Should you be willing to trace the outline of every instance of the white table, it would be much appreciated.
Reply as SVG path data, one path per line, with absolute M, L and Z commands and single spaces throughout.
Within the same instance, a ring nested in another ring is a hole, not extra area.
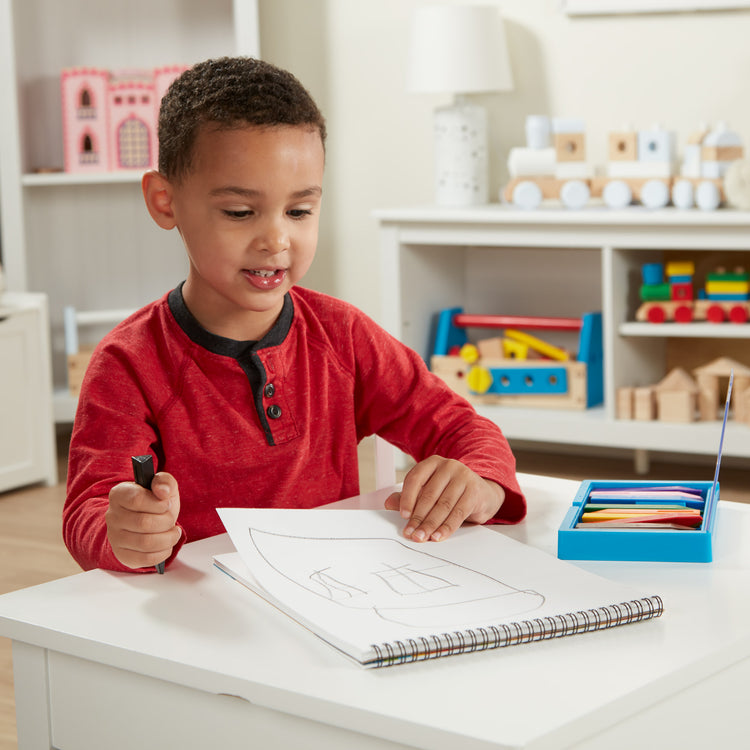
M 304 748 L 472 750 L 482 748 L 679 748 L 738 747 L 746 743 L 750 675 L 750 506 L 722 502 L 717 521 L 715 562 L 708 564 L 589 562 L 582 566 L 618 581 L 642 584 L 664 597 L 666 612 L 657 620 L 584 635 L 375 670 L 362 669 L 211 566 L 213 554 L 232 549 L 226 535 L 187 545 L 166 575 L 137 575 L 92 571 L 0 597 L 0 635 L 12 638 L 20 748 L 93 750 L 127 748 Z M 499 531 L 555 554 L 556 530 L 578 484 L 571 481 L 521 475 L 531 508 L 527 522 Z M 381 507 L 387 490 L 340 503 L 345 507 Z

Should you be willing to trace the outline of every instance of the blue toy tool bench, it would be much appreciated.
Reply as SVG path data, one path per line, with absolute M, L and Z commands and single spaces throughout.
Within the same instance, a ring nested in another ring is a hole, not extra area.
M 445 379 L 454 389 L 473 400 L 481 403 L 524 404 L 524 396 L 535 405 L 566 408 L 587 408 L 603 402 L 603 361 L 601 312 L 588 313 L 579 318 L 553 318 L 512 316 L 464 315 L 462 307 L 442 310 L 439 315 L 431 364 L 432 370 Z M 477 362 L 468 361 L 457 353 L 468 343 L 466 328 L 565 330 L 579 332 L 577 358 L 569 361 L 483 357 Z

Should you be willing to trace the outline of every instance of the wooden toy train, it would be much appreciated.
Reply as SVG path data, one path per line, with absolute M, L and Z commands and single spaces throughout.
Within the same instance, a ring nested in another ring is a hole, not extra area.
M 579 318 L 554 318 L 464 314 L 462 307 L 440 311 L 431 363 L 431 370 L 445 380 L 454 390 L 475 403 L 575 409 L 583 409 L 600 404 L 603 399 L 603 365 L 601 313 L 588 313 Z M 540 329 L 578 332 L 578 356 L 572 356 L 565 350 L 518 329 Z M 466 328 L 503 329 L 504 336 L 481 340 L 474 345 L 467 340 Z
M 695 299 L 693 279 L 695 272 L 694 262 L 681 262 L 671 262 L 666 265 L 659 263 L 647 263 L 642 268 L 642 284 L 639 292 L 642 303 L 636 312 L 636 320 L 657 323 L 669 322 L 688 323 L 695 321 L 746 323 L 750 317 L 750 273 L 739 267 L 731 273 L 720 267 L 707 275 L 704 289 L 699 290 Z
M 674 133 L 656 125 L 648 130 L 635 130 L 629 127 L 609 134 L 609 153 L 604 175 L 598 175 L 587 161 L 584 125 L 580 120 L 531 116 L 526 121 L 527 146 L 510 149 L 508 161 L 510 179 L 500 197 L 519 208 L 535 209 L 548 199 L 557 199 L 568 209 L 581 209 L 593 199 L 601 199 L 608 208 L 623 208 L 635 202 L 654 210 L 671 204 L 684 209 L 696 206 L 705 210 L 717 210 L 727 199 L 727 176 L 732 165 L 744 158 L 740 137 L 720 122 L 713 130 L 703 127 L 688 140 L 679 171 L 677 165 Z M 748 187 L 733 179 L 734 192 L 747 192 Z

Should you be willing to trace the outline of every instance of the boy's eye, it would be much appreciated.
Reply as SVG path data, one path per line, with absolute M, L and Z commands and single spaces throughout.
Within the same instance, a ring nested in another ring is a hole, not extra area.
M 228 210 L 224 209 L 224 214 L 229 217 L 235 219 L 239 219 L 246 218 L 251 215 L 252 215 L 252 211 L 248 209 L 242 210 Z
M 303 218 L 306 216 L 312 215 L 312 211 L 309 209 L 291 209 L 288 213 L 292 218 L 297 219 Z

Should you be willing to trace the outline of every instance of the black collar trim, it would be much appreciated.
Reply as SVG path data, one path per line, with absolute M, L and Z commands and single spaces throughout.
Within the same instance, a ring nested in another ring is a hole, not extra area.
M 182 292 L 183 282 L 168 294 L 168 305 L 177 323 L 193 342 L 213 353 L 237 359 L 248 352 L 280 345 L 285 339 L 289 331 L 293 319 L 294 307 L 290 294 L 285 295 L 282 311 L 270 331 L 259 341 L 238 341 L 213 334 L 202 327 L 186 306 Z

